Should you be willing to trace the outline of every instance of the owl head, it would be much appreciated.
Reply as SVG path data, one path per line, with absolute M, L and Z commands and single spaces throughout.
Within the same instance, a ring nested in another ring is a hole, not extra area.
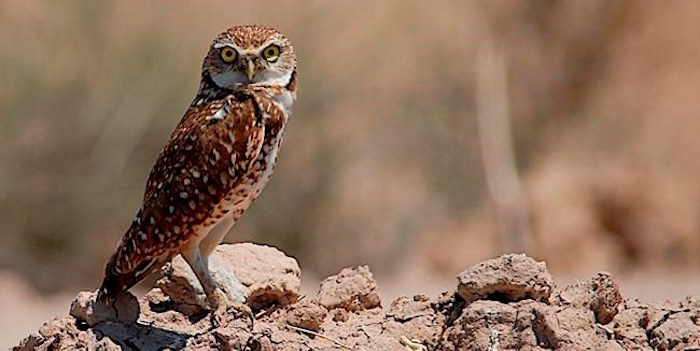
M 232 89 L 245 85 L 284 86 L 289 83 L 296 68 L 296 57 L 291 44 L 287 38 L 275 29 L 268 27 L 256 25 L 244 25 L 233 27 L 222 33 L 214 39 L 203 64 L 203 75 L 207 74 L 219 88 Z

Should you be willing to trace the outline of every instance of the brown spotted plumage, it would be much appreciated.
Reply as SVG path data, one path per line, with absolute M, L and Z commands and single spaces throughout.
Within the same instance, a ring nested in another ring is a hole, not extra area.
M 204 60 L 201 83 L 197 95 L 160 154 L 148 178 L 141 208 L 106 265 L 104 280 L 97 299 L 108 303 L 178 254 L 182 255 L 192 268 L 200 282 L 212 307 L 221 307 L 229 304 L 208 272 L 207 261 L 209 255 L 235 222 L 239 219 L 262 190 L 272 174 L 286 123 L 289 119 L 297 87 L 296 57 L 288 40 L 275 29 L 259 26 L 238 26 L 230 29 L 215 38 Z

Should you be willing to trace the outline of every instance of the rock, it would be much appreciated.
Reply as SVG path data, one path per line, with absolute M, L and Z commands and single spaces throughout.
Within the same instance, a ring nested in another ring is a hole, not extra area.
M 329 310 L 340 308 L 353 312 L 381 307 L 381 303 L 377 289 L 377 284 L 367 266 L 361 266 L 351 269 L 347 268 L 342 270 L 339 274 L 326 278 L 321 284 L 318 296 L 319 303 Z
M 20 341 L 19 345 L 13 347 L 12 351 L 25 351 L 36 350 L 40 348 L 47 340 L 42 336 L 37 334 L 31 334 Z M 51 345 L 50 341 L 47 345 Z
M 445 325 L 446 320 L 446 316 L 437 310 L 437 303 L 425 295 L 416 295 L 412 297 L 399 297 L 391 303 L 389 310 L 386 314 L 387 321 L 382 325 L 385 331 L 392 334 L 404 336 L 409 340 L 420 340 L 419 344 L 412 344 L 417 347 L 421 345 L 429 350 L 434 350 L 438 342 L 442 330 L 434 328 L 435 325 Z M 418 350 L 426 350 L 419 347 Z
M 175 305 L 177 310 L 185 314 L 191 316 L 204 312 L 204 307 L 201 302 L 205 300 L 205 294 L 195 275 L 189 266 L 183 258 L 178 256 L 161 268 L 164 277 L 158 280 L 157 283 L 159 290 L 170 298 Z M 241 297 L 236 294 L 227 293 L 228 287 L 220 285 L 230 299 L 243 302 L 247 297 L 244 292 Z M 246 291 L 242 287 L 240 290 Z M 239 291 L 239 289 L 234 289 L 234 291 Z
M 231 300 L 245 302 L 254 309 L 260 309 L 270 305 L 285 305 L 294 302 L 298 299 L 300 287 L 300 268 L 295 259 L 287 256 L 282 252 L 272 247 L 247 243 L 240 244 L 227 244 L 219 245 L 212 254 L 209 259 L 210 270 L 215 280 Z M 204 293 L 202 288 L 188 264 L 179 255 L 163 268 L 164 278 L 158 281 L 159 288 L 177 304 L 184 313 L 195 314 L 201 311 L 199 301 L 203 301 Z
M 648 336 L 645 328 L 648 317 L 648 307 L 641 305 L 631 304 L 625 307 L 613 318 L 613 328 L 615 337 L 623 348 L 629 350 L 635 349 L 645 351 L 651 351 L 652 349 L 648 343 Z
M 574 284 L 552 294 L 554 283 L 543 262 L 539 263 L 524 255 L 504 255 L 495 259 L 483 262 L 459 274 L 458 294 L 467 304 L 452 326 L 448 327 L 442 342 L 445 350 L 458 350 L 470 347 L 474 349 L 555 350 L 593 349 L 598 350 L 625 350 L 610 332 L 601 326 L 611 321 L 617 313 L 621 298 L 619 290 L 609 274 L 600 273 L 587 282 Z
M 106 305 L 101 302 L 96 301 L 97 292 L 81 291 L 70 305 L 70 315 L 81 321 L 86 322 L 88 325 L 93 326 L 101 322 L 108 321 L 118 321 L 128 323 L 133 323 L 137 321 L 140 311 L 139 303 L 135 296 L 128 292 L 118 296 L 113 306 Z
M 502 350 L 518 349 L 523 344 L 514 328 L 518 314 L 517 310 L 512 306 L 500 302 L 483 300 L 474 302 L 465 308 L 462 315 L 446 331 L 442 339 L 443 349 L 451 351 L 462 350 Z
M 387 316 L 392 318 L 397 321 L 402 322 L 411 320 L 421 316 L 429 315 L 435 312 L 432 307 L 430 300 L 424 295 L 417 295 L 411 298 L 403 296 L 399 297 L 391 303 Z
M 675 311 L 670 311 L 666 312 L 660 322 L 651 326 L 652 330 L 649 330 L 650 340 L 649 344 L 657 350 L 665 351 L 668 350 L 696 350 L 700 349 L 700 326 L 696 323 L 700 322 L 700 315 L 699 311 L 680 310 Z M 693 345 L 697 348 L 684 348 L 689 345 Z
M 235 271 L 236 275 L 242 284 L 247 287 L 248 295 L 248 304 L 256 310 L 270 305 L 286 305 L 298 301 L 301 283 L 300 278 L 301 271 L 298 262 L 293 258 L 288 256 L 276 248 L 268 246 L 249 243 L 228 245 L 219 245 L 214 254 L 219 254 L 222 261 L 222 266 Z
M 328 311 L 323 307 L 310 301 L 302 301 L 291 306 L 287 313 L 287 322 L 289 325 L 314 331 L 319 331 L 328 313 Z
M 567 286 L 559 290 L 550 298 L 552 302 L 564 306 L 578 308 L 590 308 L 591 298 L 591 292 L 588 283 L 578 282 Z
M 547 270 L 545 262 L 537 262 L 523 254 L 506 254 L 494 259 L 482 262 L 460 273 L 458 277 L 458 294 L 468 303 L 482 299 L 488 299 L 506 302 L 512 302 L 527 299 L 532 299 L 538 301 L 547 301 L 551 293 L 553 283 L 553 279 Z
M 581 282 L 570 285 L 556 292 L 552 297 L 553 302 L 569 308 L 582 309 L 588 309 L 592 311 L 596 322 L 602 324 L 607 324 L 611 322 L 618 312 L 618 307 L 623 301 L 619 288 L 612 278 L 611 274 L 604 272 L 600 272 L 586 282 Z M 583 324 L 590 322 L 587 319 Z
M 46 323 L 40 328 L 38 333 L 34 333 L 29 336 L 20 342 L 18 346 L 12 348 L 13 351 L 52 350 L 90 350 L 119 351 L 123 349 L 118 345 L 109 337 L 103 337 L 104 334 L 100 332 L 94 332 L 93 329 L 81 330 L 76 326 L 76 318 L 66 316 L 53 319 Z M 108 333 L 111 325 L 116 324 L 111 322 L 104 322 L 99 324 L 98 328 L 105 326 Z M 137 324 L 131 323 L 129 328 L 132 328 Z
M 535 303 L 532 310 L 535 319 L 532 322 L 532 326 L 537 344 L 547 348 L 556 348 L 561 346 L 564 341 L 568 339 L 567 336 L 562 329 L 557 318 L 556 311 L 543 304 Z
M 600 272 L 589 281 L 589 285 L 592 295 L 591 304 L 591 308 L 595 314 L 597 323 L 606 324 L 612 321 L 618 312 L 618 307 L 623 300 L 622 296 L 617 285 L 613 280 L 611 274 L 604 272 Z

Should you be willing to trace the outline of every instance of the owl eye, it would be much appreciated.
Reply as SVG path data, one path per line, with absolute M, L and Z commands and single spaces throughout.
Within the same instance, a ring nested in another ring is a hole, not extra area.
M 263 55 L 265 59 L 269 62 L 274 62 L 279 58 L 280 50 L 279 46 L 273 44 L 269 46 L 263 50 Z
M 235 61 L 237 56 L 237 54 L 236 50 L 230 47 L 223 47 L 221 51 L 221 57 L 223 61 L 227 63 L 231 63 Z

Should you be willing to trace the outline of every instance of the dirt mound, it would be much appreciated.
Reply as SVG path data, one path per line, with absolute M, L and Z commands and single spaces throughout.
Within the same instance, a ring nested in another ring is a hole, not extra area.
M 175 262 L 165 269 L 166 277 L 140 301 L 128 295 L 118 301 L 116 310 L 97 305 L 91 292 L 81 292 L 71 307 L 71 315 L 56 318 L 20 342 L 13 350 L 97 349 L 104 350 L 151 350 L 162 349 L 213 350 L 526 350 L 700 350 L 700 300 L 689 298 L 682 302 L 653 306 L 625 300 L 609 273 L 600 273 L 588 280 L 561 288 L 555 286 L 545 264 L 523 255 L 505 255 L 473 266 L 459 275 L 456 290 L 437 297 L 421 295 L 397 298 L 386 310 L 381 307 L 377 284 L 367 266 L 347 269 L 322 281 L 318 295 L 311 297 L 299 297 L 299 267 L 295 261 L 273 248 L 248 244 L 224 245 L 217 250 L 214 269 L 235 271 L 249 297 L 249 303 L 257 313 L 255 322 L 227 313 L 214 317 L 192 304 L 197 288 L 189 285 L 187 268 Z

